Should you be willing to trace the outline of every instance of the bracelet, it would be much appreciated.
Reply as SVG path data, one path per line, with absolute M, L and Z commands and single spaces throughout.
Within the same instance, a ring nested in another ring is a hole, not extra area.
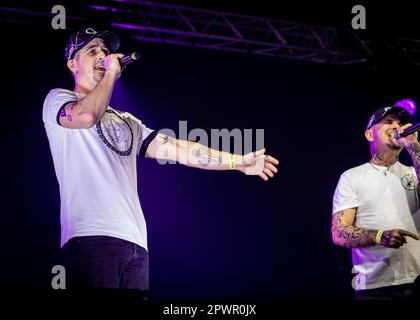
M 229 163 L 229 168 L 232 170 L 234 170 L 236 167 L 235 154 L 231 154 L 230 156 Z
M 384 231 L 385 230 L 378 230 L 376 237 L 376 241 L 375 241 L 377 245 L 378 243 L 378 246 L 381 242 L 382 235 Z

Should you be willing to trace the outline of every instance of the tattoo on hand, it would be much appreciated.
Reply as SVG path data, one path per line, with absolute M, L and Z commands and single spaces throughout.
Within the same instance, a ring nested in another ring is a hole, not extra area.
M 377 231 L 373 230 L 369 230 L 349 225 L 343 224 L 341 220 L 343 215 L 343 211 L 338 211 L 333 217 L 332 230 L 333 236 L 337 239 L 339 243 L 345 247 L 350 248 L 375 245 L 376 244 L 375 240 Z
M 388 247 L 392 245 L 392 236 L 393 230 L 387 230 L 383 232 L 381 239 L 381 245 Z
M 207 166 L 211 162 L 216 163 L 220 165 L 222 162 L 222 157 L 220 156 L 218 157 L 212 154 L 206 147 L 201 147 L 203 148 L 195 148 L 192 150 L 192 154 L 198 161 L 202 166 Z

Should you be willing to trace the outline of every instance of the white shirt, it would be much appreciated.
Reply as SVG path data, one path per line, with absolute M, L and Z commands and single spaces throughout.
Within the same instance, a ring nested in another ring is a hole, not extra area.
M 61 208 L 61 247 L 72 237 L 81 236 L 101 235 L 115 237 L 136 243 L 147 250 L 147 234 L 146 225 L 137 192 L 137 180 L 136 157 L 145 140 L 146 144 L 156 134 L 128 113 L 122 113 L 110 107 L 107 108 L 106 112 L 98 123 L 89 129 L 70 129 L 63 127 L 57 122 L 60 109 L 67 103 L 81 99 L 85 95 L 62 89 L 55 89 L 50 91 L 45 100 L 43 108 L 43 119 L 50 146 L 57 178 L 60 186 Z
M 366 163 L 360 166 L 347 170 L 341 176 L 334 195 L 333 204 L 333 213 L 350 208 L 357 208 L 355 226 L 374 230 L 403 229 L 418 234 L 420 230 L 420 222 L 419 199 L 416 191 L 417 185 L 416 173 L 413 167 L 408 167 L 398 162 L 392 166 L 385 176 L 384 172 L 387 168 Z M 407 237 L 407 243 L 398 249 L 388 248 L 379 245 L 352 249 L 353 271 L 357 274 L 353 280 L 353 287 L 357 290 L 370 289 L 413 282 L 420 273 L 420 241 Z

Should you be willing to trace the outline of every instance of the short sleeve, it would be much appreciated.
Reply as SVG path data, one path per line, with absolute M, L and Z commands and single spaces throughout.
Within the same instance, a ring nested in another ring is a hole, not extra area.
M 359 198 L 357 190 L 353 182 L 347 173 L 343 173 L 340 178 L 335 191 L 333 199 L 333 208 L 332 212 L 333 214 L 339 211 L 351 208 L 359 207 Z
M 149 145 L 156 136 L 158 132 L 149 128 L 143 124 L 139 124 L 140 129 L 140 133 L 138 143 L 138 154 L 144 157 L 146 153 L 147 149 Z
M 158 132 L 154 130 L 149 128 L 138 119 L 129 113 L 125 112 L 121 113 L 126 117 L 130 118 L 137 127 L 139 134 L 138 133 L 137 150 L 137 155 L 145 156 L 147 149 L 149 145 L 156 136 Z
M 45 99 L 43 107 L 43 120 L 45 125 L 59 125 L 58 115 L 61 110 L 69 103 L 78 101 L 77 95 L 73 92 L 69 90 L 63 89 L 52 89 L 48 94 Z

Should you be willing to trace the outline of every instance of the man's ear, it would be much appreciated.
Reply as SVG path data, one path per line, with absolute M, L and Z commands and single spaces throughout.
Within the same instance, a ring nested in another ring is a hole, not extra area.
M 372 129 L 369 129 L 365 131 L 365 135 L 366 139 L 370 142 L 373 142 L 374 138 L 373 140 L 373 136 Z
M 72 72 L 73 73 L 77 73 L 77 67 L 74 59 L 71 59 L 67 61 L 67 66 Z

